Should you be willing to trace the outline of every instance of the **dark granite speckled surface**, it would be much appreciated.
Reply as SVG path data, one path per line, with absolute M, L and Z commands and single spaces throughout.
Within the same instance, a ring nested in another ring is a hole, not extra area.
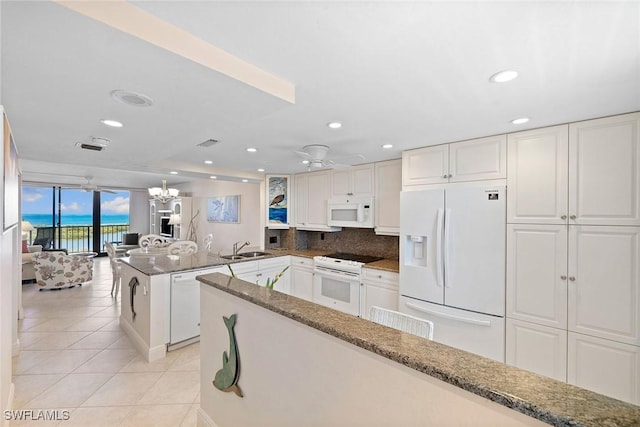
M 640 407 L 626 403 L 466 352 L 389 328 L 275 291 L 220 274 L 209 274 L 197 277 L 201 282 L 253 303 L 426 374 L 550 424 L 560 426 L 614 426 L 623 427 L 640 426 Z
M 172 273 L 182 271 L 202 269 L 234 263 L 253 261 L 261 259 L 290 255 L 311 258 L 315 256 L 325 255 L 332 251 L 309 249 L 303 249 L 299 250 L 276 250 L 268 251 L 269 255 L 263 257 L 232 261 L 221 258 L 216 254 L 209 253 L 205 251 L 198 252 L 192 255 L 185 255 L 181 256 L 161 254 L 152 255 L 140 255 L 122 258 L 120 259 L 142 273 L 148 275 L 154 275 Z M 398 272 L 400 267 L 397 260 L 382 260 L 374 263 L 366 264 L 366 267 Z

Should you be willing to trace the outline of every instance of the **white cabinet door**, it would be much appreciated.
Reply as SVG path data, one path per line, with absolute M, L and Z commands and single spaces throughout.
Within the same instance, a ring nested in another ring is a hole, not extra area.
M 402 182 L 403 186 L 443 183 L 448 182 L 449 160 L 449 149 L 447 144 L 405 151 L 402 156 Z
M 596 226 L 569 226 L 569 235 L 568 330 L 634 345 L 640 345 L 640 227 Z
M 623 115 L 569 124 L 569 155 L 570 185 L 569 212 L 571 223 L 599 225 L 640 225 L 640 113 Z
M 400 193 L 402 189 L 402 163 L 400 159 L 375 163 L 375 183 L 376 187 L 375 196 L 375 230 L 376 234 L 399 235 L 400 227 Z
M 495 179 L 506 179 L 507 148 L 506 135 L 495 136 L 449 144 L 449 182 L 456 182 Z
M 369 197 L 374 195 L 374 164 L 366 164 L 368 165 L 357 166 L 347 169 L 335 169 L 331 171 L 332 187 L 332 196 L 365 196 Z
M 362 273 L 361 300 L 361 304 L 360 317 L 368 319 L 371 307 L 376 306 L 391 310 L 398 311 L 399 291 L 399 274 L 395 272 L 375 269 L 371 268 L 363 268 Z
M 625 344 L 575 333 L 568 332 L 568 370 L 567 375 L 569 383 L 584 388 L 615 398 L 638 405 L 640 404 L 640 347 Z
M 331 181 L 329 171 L 321 171 L 307 174 L 307 193 L 306 214 L 307 220 L 305 225 L 309 227 L 328 228 L 327 221 L 327 203 L 331 189 L 330 185 Z
M 368 164 L 366 165 L 358 166 L 351 168 L 352 182 L 352 195 L 369 197 L 374 195 L 374 164 Z
M 372 306 L 376 306 L 395 311 L 398 311 L 398 305 L 399 293 L 397 289 L 392 289 L 377 285 L 379 284 L 368 282 L 363 282 L 361 297 L 361 306 L 360 317 L 367 319 L 369 319 L 370 310 Z
M 304 268 L 293 266 L 291 273 L 291 295 L 309 301 L 313 301 L 313 271 L 308 268 Z
M 273 289 L 287 294 L 291 294 L 291 273 L 289 268 L 287 271 L 285 271 L 275 284 Z M 282 272 L 283 268 L 272 268 L 270 269 L 260 270 L 257 275 L 258 281 L 257 283 L 261 286 L 266 286 L 267 279 L 274 280 L 278 274 Z
M 508 182 L 507 223 L 567 224 L 568 214 L 568 125 L 562 125 L 553 127 L 531 130 L 508 135 Z
M 556 328 L 567 329 L 567 225 L 544 225 L 510 224 L 507 227 L 507 317 L 524 320 Z
M 507 318 L 506 323 L 506 363 L 510 365 L 565 382 L 567 381 L 567 331 L 526 322 Z

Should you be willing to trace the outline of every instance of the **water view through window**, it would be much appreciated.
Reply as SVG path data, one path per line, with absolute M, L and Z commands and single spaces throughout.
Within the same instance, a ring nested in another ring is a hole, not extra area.
M 122 242 L 122 234 L 129 231 L 129 191 L 104 192 L 96 192 L 55 187 L 26 186 L 22 186 L 22 221 L 28 221 L 35 229 L 24 236 L 30 244 L 42 244 L 46 249 L 57 248 L 66 249 L 70 252 L 83 252 L 87 251 L 104 252 L 103 241 Z

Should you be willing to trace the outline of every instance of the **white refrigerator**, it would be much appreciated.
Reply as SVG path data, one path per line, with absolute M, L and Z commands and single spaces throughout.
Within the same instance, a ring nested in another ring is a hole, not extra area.
M 406 191 L 401 192 L 400 264 L 400 294 L 399 311 L 429 320 L 434 323 L 434 340 L 455 347 L 504 362 L 505 322 L 505 286 L 506 186 L 483 186 L 463 184 L 450 185 L 428 190 Z

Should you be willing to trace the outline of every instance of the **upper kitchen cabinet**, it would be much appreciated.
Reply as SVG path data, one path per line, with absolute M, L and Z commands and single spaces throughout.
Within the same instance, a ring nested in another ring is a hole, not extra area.
M 403 152 L 402 165 L 403 176 L 402 180 L 403 186 L 448 183 L 506 178 L 506 150 L 507 144 L 505 134 L 495 136 L 411 150 Z
M 374 195 L 374 164 L 367 164 L 365 165 L 352 167 L 347 169 L 336 169 L 331 171 L 332 183 L 332 196 L 365 196 L 369 197 Z
M 342 228 L 328 226 L 328 210 L 327 203 L 331 194 L 331 177 L 329 169 L 320 171 L 298 174 L 294 175 L 295 183 L 295 206 L 296 228 L 300 230 L 319 231 L 338 231 Z
M 508 135 L 508 187 L 507 222 L 514 223 L 602 225 L 640 225 L 640 112 L 517 133 Z
M 400 195 L 402 188 L 402 163 L 401 159 L 375 163 L 375 233 L 386 235 L 399 235 L 400 231 Z
M 579 224 L 608 225 L 640 225 L 640 112 L 569 124 L 569 219 Z

